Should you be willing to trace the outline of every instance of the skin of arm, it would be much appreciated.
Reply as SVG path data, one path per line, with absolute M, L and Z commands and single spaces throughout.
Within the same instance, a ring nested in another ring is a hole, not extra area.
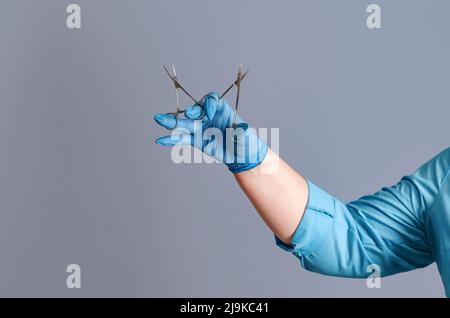
M 263 220 L 275 235 L 286 244 L 290 244 L 293 236 L 303 216 L 308 200 L 308 185 L 305 179 L 285 162 L 274 152 L 269 149 L 266 157 L 262 163 L 254 169 L 240 173 L 234 174 L 235 179 L 255 208 Z

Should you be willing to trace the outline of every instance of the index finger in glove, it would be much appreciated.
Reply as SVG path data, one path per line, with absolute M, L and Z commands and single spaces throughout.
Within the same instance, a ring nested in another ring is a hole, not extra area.
M 207 114 L 208 119 L 212 119 L 219 108 L 219 107 L 222 102 L 218 93 L 213 92 L 208 94 L 203 98 L 203 106 L 205 110 L 206 116 Z

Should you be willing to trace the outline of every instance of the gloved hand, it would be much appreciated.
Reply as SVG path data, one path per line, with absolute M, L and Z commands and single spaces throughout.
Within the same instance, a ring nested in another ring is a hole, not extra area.
M 254 130 L 247 125 L 238 115 L 236 118 L 236 128 L 232 129 L 234 111 L 223 98 L 222 100 L 217 93 L 210 93 L 203 98 L 203 105 L 196 105 L 187 107 L 185 111 L 185 116 L 188 119 L 178 119 L 172 114 L 159 114 L 154 117 L 155 121 L 162 126 L 170 130 L 173 130 L 171 135 L 158 138 L 155 142 L 161 146 L 190 145 L 196 147 L 208 155 L 226 164 L 229 170 L 233 173 L 238 173 L 249 170 L 259 165 L 264 159 L 267 153 L 268 149 L 267 145 L 257 137 Z

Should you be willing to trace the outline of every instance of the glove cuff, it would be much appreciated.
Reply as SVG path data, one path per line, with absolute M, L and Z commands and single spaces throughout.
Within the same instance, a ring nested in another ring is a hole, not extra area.
M 248 171 L 255 168 L 261 164 L 267 155 L 268 149 L 267 145 L 263 142 L 259 151 L 258 150 L 257 158 L 256 162 L 248 163 L 226 163 L 227 167 L 228 167 L 229 171 L 235 174 L 243 172 Z

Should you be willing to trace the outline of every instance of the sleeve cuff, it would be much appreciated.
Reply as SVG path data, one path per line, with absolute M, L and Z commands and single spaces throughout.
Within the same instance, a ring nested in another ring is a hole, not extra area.
M 306 256 L 314 252 L 323 242 L 330 230 L 335 218 L 335 198 L 320 188 L 310 181 L 306 179 L 308 186 L 308 200 L 306 208 L 302 218 L 294 234 L 290 245 L 283 243 L 279 238 L 275 236 L 276 245 L 286 251 Z

